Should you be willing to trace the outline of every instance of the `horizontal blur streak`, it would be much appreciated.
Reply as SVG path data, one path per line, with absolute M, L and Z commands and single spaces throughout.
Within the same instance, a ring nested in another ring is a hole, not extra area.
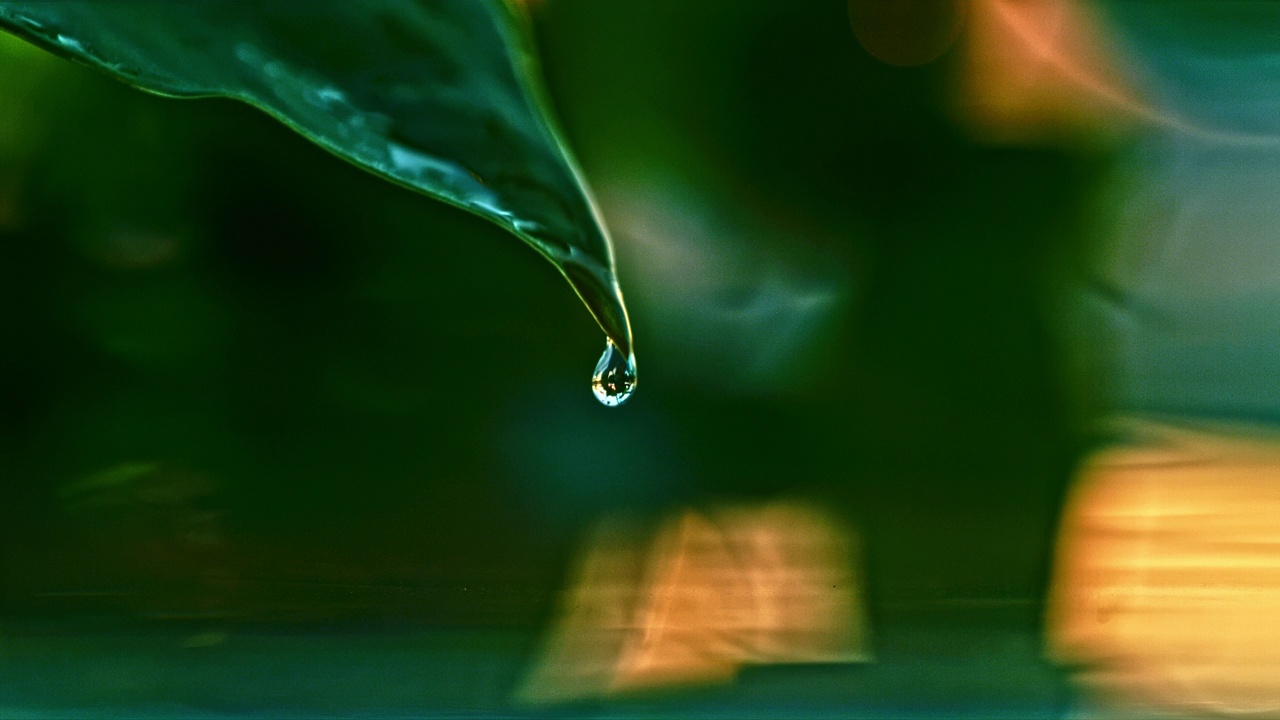
M 1081 681 L 1104 699 L 1119 705 L 1179 712 L 1256 713 L 1280 717 L 1280 437 L 1231 428 L 1178 427 L 1142 421 L 1129 428 L 1137 442 L 1098 453 L 1085 465 L 1064 516 L 1048 616 L 1049 648 L 1056 659 L 1086 668 Z
M 561 613 L 542 655 L 520 693 L 524 702 L 548 702 L 681 685 L 730 682 L 744 665 L 761 663 L 854 662 L 868 659 L 854 537 L 817 508 L 796 504 L 774 504 L 754 507 L 724 507 L 705 512 L 686 510 L 666 520 L 652 536 L 619 520 L 601 522 L 589 538 L 563 602 Z

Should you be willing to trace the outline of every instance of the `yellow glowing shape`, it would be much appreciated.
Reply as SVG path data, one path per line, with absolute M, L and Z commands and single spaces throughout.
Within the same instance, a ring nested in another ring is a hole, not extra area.
M 865 660 L 865 630 L 854 565 L 856 553 L 851 535 L 814 508 L 796 505 L 772 505 L 759 508 L 726 508 L 704 514 L 686 510 L 665 523 L 650 541 L 616 523 L 603 523 L 591 539 L 546 650 L 521 692 L 525 701 L 549 701 L 689 684 L 731 681 L 743 665 L 755 663 L 842 662 Z
M 1280 715 L 1280 439 L 1230 430 L 1189 430 L 1146 424 L 1139 426 L 1148 439 L 1138 446 L 1101 452 L 1084 467 L 1064 518 L 1048 620 L 1050 653 L 1058 659 L 1086 666 L 1085 683 L 1116 704 L 1180 711 Z

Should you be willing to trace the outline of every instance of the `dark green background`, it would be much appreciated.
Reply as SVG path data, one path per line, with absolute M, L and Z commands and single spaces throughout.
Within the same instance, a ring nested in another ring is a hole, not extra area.
M 0 624 L 100 622 L 222 627 L 385 623 L 426 627 L 542 627 L 580 531 L 607 512 L 657 519 L 665 510 L 717 500 L 817 496 L 857 525 L 863 537 L 873 634 L 893 638 L 894 628 L 1003 628 L 1029 638 L 1025 662 L 1032 662 L 1057 512 L 1084 439 L 1076 430 L 1086 399 L 1069 395 L 1057 307 L 1110 156 L 1096 148 L 992 146 L 973 141 L 953 118 L 958 52 L 918 69 L 894 68 L 872 59 L 856 43 L 842 2 L 550 0 L 534 14 L 550 92 L 589 181 L 616 167 L 673 164 L 691 147 L 720 173 L 822 231 L 816 252 L 851 268 L 852 309 L 830 335 L 821 378 L 767 394 L 689 374 L 661 319 L 631 303 L 642 385 L 630 404 L 614 411 L 597 406 L 586 382 L 604 339 L 555 269 L 496 227 L 353 170 L 250 108 L 225 101 L 164 101 L 5 39 L 0 57 L 0 89 L 12 126 L 0 155 Z M 619 267 L 624 292 L 637 272 Z M 86 486 L 114 469 L 116 482 Z M 740 359 L 725 353 L 726 377 Z

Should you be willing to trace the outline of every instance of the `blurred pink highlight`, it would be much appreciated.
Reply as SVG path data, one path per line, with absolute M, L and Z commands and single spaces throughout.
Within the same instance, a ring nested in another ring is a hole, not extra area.
M 971 5 L 967 49 L 958 99 L 962 115 L 975 131 L 996 140 L 1036 139 L 1069 131 L 1110 132 L 1125 117 L 1155 119 L 1152 111 L 1140 99 L 1123 73 L 1124 66 L 1107 40 L 1106 31 L 1086 7 L 1072 0 L 974 0 Z
M 958 98 L 961 116 L 975 132 L 995 141 L 1027 141 L 1084 131 L 1088 134 L 1107 136 L 1136 123 L 1170 130 L 1206 140 L 1234 145 L 1274 147 L 1280 140 L 1270 135 L 1244 133 L 1203 126 L 1146 100 L 1142 93 L 1143 79 L 1112 40 L 1109 29 L 1088 5 L 1077 0 L 972 0 L 965 65 Z

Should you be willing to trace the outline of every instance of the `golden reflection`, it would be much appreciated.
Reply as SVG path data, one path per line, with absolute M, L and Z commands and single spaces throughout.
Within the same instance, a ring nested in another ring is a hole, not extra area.
M 1112 131 L 1123 117 L 1148 117 L 1151 112 L 1122 75 L 1123 68 L 1105 30 L 1085 5 L 1075 0 L 974 0 L 971 8 L 959 101 L 964 117 L 973 129 L 995 140 L 1022 141 L 1071 130 Z
M 1100 452 L 1083 468 L 1064 517 L 1048 614 L 1049 651 L 1056 659 L 1085 668 L 1080 679 L 1102 702 L 1164 711 L 1280 717 L 1280 437 L 1237 428 L 1189 428 L 1145 422 L 1130 427 L 1139 439 L 1133 445 Z
M 744 665 L 758 663 L 848 662 L 867 660 L 865 623 L 856 568 L 857 549 L 853 535 L 819 509 L 801 504 L 773 504 L 760 507 L 723 507 L 704 512 L 685 510 L 666 520 L 651 537 L 618 520 L 602 522 L 591 535 L 562 603 L 561 612 L 542 654 L 519 694 L 526 702 L 548 702 L 681 685 L 730 682 Z

